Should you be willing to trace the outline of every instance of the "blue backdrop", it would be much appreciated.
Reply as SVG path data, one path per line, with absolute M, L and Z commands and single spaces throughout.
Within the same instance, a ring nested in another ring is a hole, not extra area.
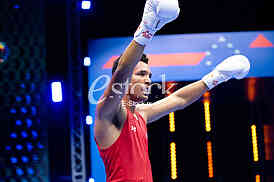
M 152 78 L 152 82 L 161 82 L 164 74 L 166 81 L 185 81 L 198 80 L 207 73 L 211 71 L 214 67 L 224 59 L 229 56 L 237 54 L 242 54 L 248 57 L 251 63 L 251 68 L 248 77 L 274 77 L 274 31 L 262 31 L 258 32 L 245 32 L 223 33 L 191 34 L 173 35 L 155 36 L 152 42 L 145 48 L 145 53 L 149 55 L 151 70 L 153 74 Z M 89 87 L 93 87 L 92 98 L 96 101 L 101 96 L 109 78 L 111 77 L 111 67 L 113 60 L 123 52 L 132 39 L 132 37 L 122 37 L 120 38 L 108 38 L 89 40 L 89 56 L 91 57 L 92 63 L 89 69 Z M 97 149 L 94 140 L 92 126 L 91 131 L 91 149 L 92 175 L 95 181 L 105 181 L 105 177 L 104 166 Z M 90 103 L 90 115 L 94 118 L 96 103 Z

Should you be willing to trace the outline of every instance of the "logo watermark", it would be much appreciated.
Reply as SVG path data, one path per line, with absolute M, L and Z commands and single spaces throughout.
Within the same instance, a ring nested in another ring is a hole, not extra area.
M 120 82 L 114 83 L 112 84 L 111 91 L 112 95 L 108 98 L 120 97 L 121 99 L 124 94 L 134 94 L 136 87 L 138 87 L 142 89 L 146 95 L 150 95 L 152 91 L 152 87 L 155 86 L 160 90 L 161 88 L 162 92 L 160 93 L 169 95 L 172 88 L 178 84 L 176 83 L 170 83 L 168 88 L 166 90 L 166 75 L 162 73 L 161 78 L 161 83 L 153 83 L 149 85 L 147 85 L 143 83 L 130 83 L 129 79 L 128 79 L 123 83 L 118 83 Z M 96 99 L 94 96 L 96 92 L 101 92 L 99 91 L 105 90 L 111 81 L 111 77 L 108 75 L 101 75 L 101 76 L 95 79 L 92 83 L 89 89 L 88 95 L 89 103 L 92 104 L 98 104 L 104 101 L 107 98 L 102 98 Z M 100 83 L 101 83 L 103 82 L 102 86 L 98 88 L 96 86 Z M 135 103 L 129 103 L 132 104 L 137 104 Z

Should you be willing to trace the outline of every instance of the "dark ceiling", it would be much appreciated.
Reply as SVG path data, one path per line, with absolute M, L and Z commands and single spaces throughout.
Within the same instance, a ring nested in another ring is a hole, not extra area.
M 270 0 L 216 0 L 180 0 L 179 2 L 181 10 L 181 13 L 178 19 L 162 29 L 159 34 L 193 33 L 220 32 L 243 31 L 266 30 L 274 30 L 274 23 L 272 6 L 270 4 Z M 128 36 L 132 36 L 139 24 L 142 17 L 143 8 L 145 3 L 145 0 L 98 0 L 94 0 L 95 6 L 93 14 L 81 17 L 81 35 L 84 39 L 96 37 Z

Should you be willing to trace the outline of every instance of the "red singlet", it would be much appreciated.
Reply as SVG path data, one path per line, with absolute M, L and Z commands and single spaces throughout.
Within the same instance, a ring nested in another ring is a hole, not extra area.
M 127 118 L 125 122 L 121 133 L 117 140 L 109 147 L 106 149 L 102 149 L 97 145 L 101 156 L 104 162 L 107 178 L 107 182 L 153 182 L 152 175 L 151 166 L 149 158 L 148 149 L 148 143 L 146 122 L 141 115 L 137 112 L 138 121 L 131 112 L 127 110 Z

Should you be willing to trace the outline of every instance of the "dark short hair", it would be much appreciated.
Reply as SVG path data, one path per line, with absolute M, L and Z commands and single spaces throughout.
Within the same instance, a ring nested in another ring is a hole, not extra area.
M 122 55 L 120 55 L 113 63 L 112 69 L 112 73 L 113 75 L 116 70 L 118 66 L 119 62 L 120 59 Z M 141 61 L 147 64 L 148 64 L 149 59 L 148 59 L 146 54 L 143 54 L 140 60 Z

